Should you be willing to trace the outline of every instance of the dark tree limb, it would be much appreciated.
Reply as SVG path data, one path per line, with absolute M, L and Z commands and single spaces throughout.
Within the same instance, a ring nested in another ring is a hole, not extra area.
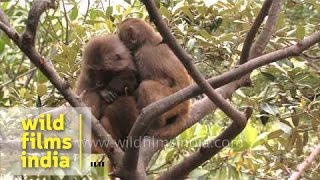
M 200 72 L 193 63 L 194 60 L 191 57 L 177 42 L 175 38 L 172 34 L 160 15 L 159 11 L 154 2 L 155 1 L 143 0 L 144 3 L 152 21 L 153 21 L 162 36 L 164 41 L 170 48 L 182 63 L 187 70 L 190 75 L 212 102 L 213 102 L 234 121 L 238 121 L 238 123 L 244 123 L 248 117 L 246 117 L 243 113 L 239 111 L 235 108 L 215 91 L 213 87 L 207 82 Z
M 247 125 L 238 124 L 235 120 L 231 125 L 226 128 L 220 135 L 213 140 L 203 145 L 194 153 L 188 157 L 183 160 L 182 162 L 175 166 L 171 168 L 160 176 L 159 180 L 176 179 L 182 179 L 192 171 L 209 159 L 230 143 L 234 138 L 240 134 L 245 127 Z M 249 118 L 251 116 L 252 110 L 253 109 L 247 109 L 246 114 Z
M 280 11 L 281 7 L 280 0 L 274 0 L 274 3 L 273 1 L 270 11 L 269 9 L 268 17 L 266 23 L 261 32 L 254 43 L 252 48 L 249 54 L 249 60 L 251 60 L 253 58 L 260 56 L 263 52 L 272 36 Z
M 317 31 L 294 45 L 266 54 L 260 56 L 252 59 L 244 64 L 240 65 L 236 68 L 215 77 L 208 79 L 208 81 L 214 88 L 218 88 L 223 86 L 238 79 L 243 76 L 258 68 L 273 62 L 279 61 L 286 58 L 298 56 L 304 51 L 320 41 L 320 31 Z M 143 110 L 144 113 L 149 112 L 147 117 L 145 114 L 143 124 L 150 120 L 145 118 L 153 118 L 158 116 L 170 109 L 183 102 L 202 93 L 202 92 L 199 86 L 195 84 L 193 84 L 171 95 L 149 105 Z M 198 112 L 197 107 L 202 108 L 202 106 L 193 106 L 192 111 Z M 188 121 L 198 121 L 199 119 L 191 117 Z M 189 128 L 191 126 L 185 126 L 182 130 Z M 187 124 L 193 124 L 197 122 L 192 122 Z
M 242 64 L 248 61 L 249 56 L 252 44 L 255 37 L 260 27 L 264 20 L 264 19 L 268 14 L 268 12 L 273 2 L 273 0 L 266 0 L 263 5 L 258 15 L 246 36 L 241 53 L 239 64 Z
M 296 56 L 300 54 L 304 50 L 316 43 L 319 37 L 319 33 L 317 32 L 312 35 L 304 40 L 304 41 L 290 47 L 270 53 L 254 59 L 251 63 L 251 61 L 242 65 L 235 69 L 216 77 L 210 79 L 209 82 L 214 87 L 219 87 L 233 81 L 257 68 L 275 61 L 277 61 L 287 57 Z M 143 110 L 141 115 L 138 119 L 141 123 L 136 124 L 140 124 L 140 129 L 146 129 L 150 120 L 151 119 L 159 115 L 178 104 L 192 97 L 201 93 L 200 88 L 196 85 L 191 85 L 191 87 L 183 89 L 183 90 L 150 105 Z M 136 152 L 131 155 L 136 155 L 138 151 L 134 150 Z M 181 130 L 187 129 L 186 127 Z M 304 44 L 301 46 L 299 45 Z
M 26 25 L 26 29 L 22 36 L 22 45 L 24 45 L 24 47 L 34 47 L 35 45 L 35 38 L 37 30 L 37 29 L 40 19 L 41 14 L 47 9 L 50 8 L 55 8 L 55 0 L 51 0 L 49 1 L 46 0 L 42 1 L 35 1 L 32 5 L 28 15 L 28 19 Z M 26 45 L 23 44 L 26 43 Z
M 241 133 L 245 126 L 241 126 L 234 122 L 229 126 L 216 138 L 203 146 L 196 152 L 181 162 L 177 165 L 173 167 L 168 171 L 162 174 L 159 179 L 178 179 L 182 178 L 187 175 L 193 170 L 209 159 L 230 143 L 237 135 Z M 253 48 L 248 54 L 252 55 L 253 53 L 257 56 L 261 55 L 267 44 L 270 40 L 272 32 L 277 20 L 277 15 L 280 10 L 280 1 L 276 0 L 273 4 L 269 14 L 273 14 L 273 16 L 269 16 L 266 25 L 266 27 L 256 40 L 258 41 L 254 43 Z M 222 92 L 225 98 L 230 98 L 235 91 L 240 87 L 246 84 L 246 83 L 249 78 L 249 73 L 238 80 L 230 83 L 221 88 Z M 248 118 L 252 113 L 252 109 L 247 109 Z M 260 49 L 256 48 L 256 46 L 260 46 Z M 206 99 L 207 103 L 212 103 Z M 256 28 L 255 26 L 250 29 Z
M 250 52 L 249 59 L 260 56 L 263 52 L 267 45 L 267 44 L 271 38 L 280 10 L 280 2 L 279 0 L 275 0 L 273 4 L 272 3 L 272 8 L 270 9 L 267 21 L 262 31 L 259 35 L 254 43 Z M 189 120 L 186 125 L 186 127 L 182 129 L 182 131 L 190 127 L 201 119 L 207 114 L 211 112 L 209 111 L 215 110 L 216 106 L 213 104 L 211 102 L 208 98 L 204 98 L 204 99 L 198 101 L 193 104 L 193 106 Z M 233 82 L 223 86 L 216 90 L 225 98 L 230 98 L 234 91 L 238 89 L 238 87 L 242 87 L 246 83 L 246 79 L 244 78 L 249 78 L 249 71 L 248 74 L 244 76 L 239 80 Z
M 249 59 L 260 56 L 263 52 L 272 35 L 274 27 L 276 23 L 280 9 L 280 0 L 275 0 L 269 12 L 265 27 L 263 29 L 253 44 L 250 52 Z M 201 119 L 211 111 L 216 109 L 216 106 L 210 102 L 207 97 L 203 99 L 198 101 L 194 103 L 189 120 L 186 125 L 186 127 L 182 129 L 182 131 L 190 127 Z M 230 98 L 235 90 L 236 90 L 240 87 L 244 86 L 247 80 L 243 78 L 249 78 L 249 73 L 238 80 L 223 86 L 216 90 L 225 98 Z M 263 6 L 261 10 L 265 9 Z M 254 31 L 250 29 L 251 32 Z M 235 86 L 237 88 L 232 88 Z M 261 12 L 258 14 L 262 14 Z M 259 19 L 261 18 L 256 18 Z
M 208 80 L 211 85 L 216 88 L 220 87 L 222 88 L 218 90 L 225 97 L 229 94 L 225 94 L 230 87 L 231 82 L 240 77 L 245 75 L 249 73 L 253 70 L 268 64 L 274 62 L 281 60 L 285 58 L 297 56 L 310 47 L 320 41 L 320 31 L 312 34 L 296 44 L 255 58 L 244 64 L 237 67 L 237 68 L 216 77 L 211 78 Z M 192 97 L 199 95 L 201 92 L 200 88 L 194 84 L 167 97 L 158 101 L 153 103 L 146 107 L 145 111 L 149 112 L 142 117 L 146 121 L 150 120 L 146 118 L 154 118 L 160 115 L 164 112 L 178 104 Z M 186 125 L 178 133 L 177 131 L 177 135 L 186 129 L 190 127 L 201 119 L 207 114 L 212 111 L 215 107 L 210 100 L 204 99 L 193 105 L 191 115 Z M 205 112 L 204 112 L 203 108 L 208 106 L 212 107 Z M 148 162 L 149 157 L 144 156 L 140 158 L 147 159 L 145 162 Z M 156 148 L 151 151 L 155 152 Z M 150 152 L 149 156 L 153 154 Z M 163 146 L 159 146 L 159 150 L 160 148 Z M 225 85 L 224 87 L 221 86 Z M 228 83 L 230 84 L 226 85 Z
M 71 106 L 76 107 L 86 107 L 86 105 L 78 99 L 78 98 L 68 85 L 68 83 L 61 79 L 52 66 L 36 51 L 35 46 L 35 40 L 37 28 L 41 14 L 48 8 L 54 7 L 54 1 L 37 0 L 33 2 L 31 9 L 29 12 L 26 28 L 25 32 L 23 33 L 22 37 L 11 27 L 7 25 L 3 19 L 1 19 L 0 28 L 7 34 L 9 38 L 13 40 L 15 43 L 31 61 L 49 80 L 59 91 L 65 99 L 69 102 Z M 107 140 L 109 143 L 103 143 L 103 147 L 102 147 L 107 154 L 113 164 L 119 165 L 122 160 L 123 155 L 123 151 L 121 149 L 112 138 L 110 134 L 107 133 L 96 118 L 90 114 L 83 114 L 86 121 L 92 125 L 92 130 L 98 139 L 103 140 Z
M 154 2 L 155 1 L 147 1 L 143 1 L 150 16 L 150 17 L 156 26 L 162 36 L 164 41 L 170 48 L 182 63 L 187 70 L 190 75 L 199 86 L 209 98 L 213 102 L 223 111 L 234 121 L 238 124 L 246 124 L 247 119 L 246 115 L 239 111 L 235 108 L 227 101 L 215 91 L 211 85 L 207 82 L 200 72 L 195 66 L 192 62 L 193 60 L 178 43 L 164 22 Z M 148 118 L 148 114 L 150 114 L 150 112 L 142 110 L 140 116 L 132 128 L 129 134 L 129 142 L 133 140 L 138 140 L 140 136 L 144 136 L 150 126 L 155 118 L 151 119 L 151 117 Z M 128 171 L 135 171 L 138 162 L 139 156 L 139 146 L 127 148 L 125 153 L 124 160 L 124 164 L 128 164 Z M 147 121 L 143 119 L 149 120 Z

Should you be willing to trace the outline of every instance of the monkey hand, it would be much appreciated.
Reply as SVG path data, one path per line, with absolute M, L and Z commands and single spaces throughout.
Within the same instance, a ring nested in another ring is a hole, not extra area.
M 118 96 L 115 92 L 107 90 L 108 89 L 102 89 L 104 90 L 100 90 L 99 93 L 103 100 L 110 104 L 114 102 L 117 98 Z

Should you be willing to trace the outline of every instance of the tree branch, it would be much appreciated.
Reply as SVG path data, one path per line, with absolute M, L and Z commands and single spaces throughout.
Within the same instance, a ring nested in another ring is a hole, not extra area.
M 45 9 L 54 7 L 54 1 L 37 0 L 33 2 L 30 12 L 29 12 L 26 29 L 21 38 L 18 33 L 9 26 L 5 25 L 6 24 L 0 21 L 0 27 L 16 44 L 26 55 L 30 60 L 49 80 L 59 91 L 66 100 L 74 107 L 87 107 L 84 103 L 78 99 L 74 92 L 72 91 L 67 82 L 60 78 L 51 65 L 36 51 L 35 46 L 35 40 L 37 28 L 41 14 L 45 11 Z M 121 161 L 123 156 L 123 152 L 121 149 L 112 138 L 110 134 L 107 133 L 99 122 L 95 117 L 90 114 L 84 114 L 85 123 L 91 123 L 92 125 L 92 130 L 98 139 L 103 140 L 107 140 L 109 143 L 103 143 L 103 149 L 107 154 L 113 164 L 118 165 Z
M 193 170 L 197 168 L 200 165 L 209 159 L 226 146 L 239 134 L 240 134 L 245 127 L 246 126 L 242 126 L 240 127 L 236 122 L 232 122 L 232 124 L 225 129 L 220 135 L 213 140 L 203 145 L 194 153 L 188 157 L 186 158 L 180 163 L 164 173 L 160 176 L 159 180 L 174 179 L 181 179 L 187 175 Z M 252 109 L 247 109 L 246 115 L 250 118 L 252 111 Z
M 150 16 L 163 38 L 170 48 L 182 63 L 185 67 L 190 75 L 199 86 L 210 99 L 213 102 L 223 111 L 235 122 L 241 126 L 245 125 L 248 118 L 243 113 L 239 111 L 235 108 L 215 91 L 212 87 L 204 78 L 199 71 L 192 62 L 193 60 L 178 43 L 162 19 L 161 15 L 159 13 L 158 9 L 153 1 L 144 0 L 143 2 Z M 132 128 L 129 134 L 129 142 L 133 140 L 139 140 L 139 137 L 143 136 L 146 132 L 152 123 L 156 119 L 151 119 L 149 115 L 151 112 L 144 109 L 142 111 L 136 122 Z M 139 146 L 127 148 L 125 153 L 124 160 L 124 164 L 128 164 L 129 171 L 135 171 L 136 169 L 139 157 Z
M 290 180 L 296 180 L 300 179 L 301 176 L 304 171 L 311 166 L 312 163 L 315 159 L 320 153 L 320 145 L 318 145 L 312 152 L 302 163 L 298 165 L 295 171 L 295 172 L 292 173 L 289 179 Z
M 3 84 L 0 85 L 0 89 L 1 89 L 11 83 L 15 82 L 16 79 L 20 78 L 29 74 L 30 74 L 34 73 L 37 69 L 38 68 L 34 68 L 30 69 L 30 70 L 26 72 L 16 76 L 16 78 L 15 78 L 3 83 Z
M 251 59 L 260 56 L 263 52 L 271 38 L 273 33 L 273 30 L 275 27 L 281 7 L 280 2 L 280 0 L 274 0 L 268 14 L 268 18 L 266 22 L 265 26 L 262 31 L 259 35 L 255 42 L 254 42 L 252 50 L 250 52 L 249 59 Z
M 272 35 L 274 27 L 275 27 L 279 12 L 280 12 L 280 2 L 279 0 L 275 0 L 272 5 L 271 10 L 270 8 L 269 13 L 265 26 L 262 31 L 256 39 L 256 41 L 254 42 L 250 52 L 249 59 L 251 59 L 255 57 L 260 56 L 266 47 Z M 189 121 L 187 122 L 186 127 L 181 130 L 183 131 L 190 127 L 194 124 L 196 123 L 211 111 L 216 109 L 216 106 L 210 102 L 209 98 L 204 98 L 194 104 L 192 110 Z M 223 86 L 216 90 L 225 98 L 230 98 L 232 95 L 234 91 L 235 91 L 240 87 L 244 86 L 247 81 L 248 80 L 245 79 L 250 77 L 250 73 L 246 75 L 241 77 L 241 79 L 228 84 Z
M 179 45 L 167 26 L 163 20 L 158 10 L 158 9 L 153 1 L 143 0 L 150 17 L 156 26 L 163 38 L 166 43 L 182 63 L 185 67 L 190 75 L 208 97 L 213 102 L 233 120 L 240 124 L 244 124 L 248 117 L 246 117 L 243 113 L 239 111 L 235 108 L 222 97 L 217 93 L 215 91 L 212 87 L 205 79 L 200 72 L 195 66 L 192 62 L 194 62 L 190 55 L 188 55 L 184 49 Z
M 271 63 L 290 57 L 299 56 L 302 52 L 318 42 L 320 39 L 320 31 L 317 31 L 294 45 L 254 58 L 247 62 L 241 65 L 236 68 L 215 77 L 208 79 L 208 81 L 214 88 L 218 88 L 227 84 L 245 75 L 258 68 Z M 143 117 L 146 123 L 149 119 L 144 118 L 154 118 L 158 116 L 186 100 L 191 98 L 197 96 L 202 93 L 202 92 L 199 86 L 195 84 L 193 84 L 171 95 L 149 105 L 142 111 L 145 112 L 150 112 L 147 117 Z M 193 111 L 198 111 L 194 109 L 200 106 L 193 106 Z M 187 129 L 190 126 L 187 126 L 182 129 L 183 130 Z
M 242 64 L 248 61 L 249 56 L 252 44 L 255 37 L 259 29 L 259 28 L 263 22 L 265 17 L 268 15 L 268 12 L 273 2 L 273 0 L 266 0 L 263 5 L 258 15 L 248 33 L 245 39 L 242 50 L 239 62 L 239 64 Z
M 168 171 L 164 173 L 160 176 L 160 179 L 174 179 L 181 178 L 185 176 L 193 170 L 209 159 L 213 156 L 232 141 L 237 135 L 241 133 L 244 127 L 240 127 L 233 122 L 227 129 L 216 138 L 207 144 L 202 147 L 196 152 L 187 158 L 177 165 L 173 167 Z M 257 39 L 262 41 L 254 44 L 253 48 L 249 54 L 261 55 L 262 51 L 266 46 L 270 39 L 271 35 L 264 39 L 260 38 L 265 36 L 267 34 L 272 34 L 272 30 L 276 23 L 277 15 L 278 11 L 280 7 L 279 1 L 277 0 L 277 2 L 273 4 L 271 12 L 275 13 L 275 16 L 269 16 L 268 19 L 266 26 L 270 27 L 263 30 L 266 32 L 262 32 Z M 223 95 L 227 98 L 231 97 L 234 92 L 240 87 L 245 84 L 248 78 L 249 78 L 249 74 L 244 76 L 238 80 L 228 84 L 218 90 L 222 90 Z M 203 101 L 203 103 L 206 103 L 205 106 L 210 106 L 214 109 L 214 106 L 206 97 Z M 261 50 L 256 50 L 255 45 L 261 45 Z M 247 114 L 252 114 L 252 110 L 247 110 Z M 225 141 L 228 144 L 224 144 Z

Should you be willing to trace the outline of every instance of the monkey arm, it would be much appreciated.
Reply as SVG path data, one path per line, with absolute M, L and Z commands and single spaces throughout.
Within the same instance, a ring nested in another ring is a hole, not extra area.
M 117 93 L 109 90 L 105 88 L 106 89 L 102 89 L 98 91 L 99 94 L 102 99 L 106 102 L 110 104 L 114 102 L 118 97 Z
M 124 71 L 117 72 L 113 78 L 110 81 L 107 86 L 107 89 L 110 91 L 114 92 L 119 96 L 128 95 L 132 95 L 133 93 L 136 89 L 138 85 L 137 79 L 136 76 L 136 72 L 131 70 L 122 70 Z
M 101 104 L 102 102 L 100 97 L 98 93 L 94 90 L 89 89 L 84 91 L 80 94 L 81 101 L 82 100 L 88 107 L 91 107 L 91 110 L 93 114 L 96 118 L 100 119 L 101 115 Z

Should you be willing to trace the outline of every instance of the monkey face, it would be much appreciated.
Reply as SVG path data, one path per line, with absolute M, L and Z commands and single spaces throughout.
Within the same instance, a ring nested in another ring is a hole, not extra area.
M 128 51 L 124 46 L 122 47 L 119 46 L 115 48 L 117 49 L 107 49 L 109 47 L 105 47 L 106 49 L 103 49 L 101 53 L 102 55 L 101 60 L 99 63 L 99 65 L 104 69 L 102 70 L 111 71 L 121 71 L 125 69 L 135 70 L 134 61 L 133 63 L 131 55 Z
M 149 24 L 147 24 L 143 21 L 139 19 L 132 18 L 128 18 L 130 19 L 126 19 L 120 26 L 119 31 L 119 37 L 130 50 L 135 50 L 139 48 L 145 41 L 149 30 L 146 29 L 149 28 L 145 26 Z
M 147 43 L 149 43 L 154 46 L 157 45 L 162 42 L 162 36 L 157 33 L 156 32 L 150 24 L 140 19 L 130 18 L 131 19 L 127 19 L 123 22 L 122 23 L 119 28 L 119 36 L 121 40 L 129 49 L 133 51 L 137 51 L 140 47 Z
M 84 62 L 83 62 L 88 69 L 100 71 L 120 71 L 126 69 L 135 70 L 135 67 L 130 52 L 124 45 L 116 35 L 108 35 L 106 36 L 101 36 L 94 38 L 88 42 L 85 48 L 84 53 Z

